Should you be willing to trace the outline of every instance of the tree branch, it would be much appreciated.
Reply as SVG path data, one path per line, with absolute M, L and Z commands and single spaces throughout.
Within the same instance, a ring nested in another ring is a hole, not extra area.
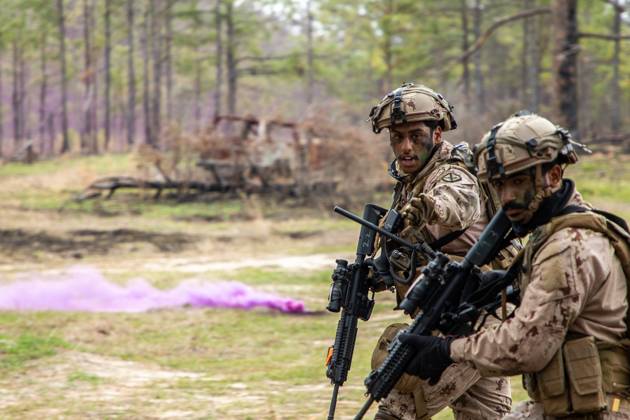
M 472 46 L 459 57 L 457 59 L 458 61 L 462 61 L 468 58 L 482 47 L 489 38 L 492 33 L 500 27 L 513 21 L 538 15 L 551 13 L 551 9 L 548 7 L 542 7 L 524 11 L 510 16 L 495 19 L 491 26 L 474 42 Z
M 282 60 L 292 58 L 302 54 L 296 53 L 292 53 L 288 54 L 275 56 L 245 56 L 237 58 L 236 61 L 237 63 L 245 61 L 253 61 L 260 62 L 276 60 Z
M 621 12 L 625 11 L 625 6 L 621 4 L 614 0 L 602 0 L 606 3 L 609 4 L 619 11 Z
M 582 32 L 578 33 L 578 37 L 583 38 L 594 38 L 598 39 L 615 41 L 620 40 L 630 40 L 630 35 L 623 35 L 619 36 L 606 34 L 591 33 Z

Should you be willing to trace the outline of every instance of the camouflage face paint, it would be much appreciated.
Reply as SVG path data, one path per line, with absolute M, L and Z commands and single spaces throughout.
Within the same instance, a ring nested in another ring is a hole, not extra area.
M 433 130 L 421 122 L 396 125 L 390 129 L 390 144 L 398 162 L 400 169 L 406 173 L 411 174 L 419 171 L 428 160 L 434 145 L 433 140 Z
M 529 173 L 518 173 L 512 176 L 502 179 L 492 181 L 492 185 L 496 190 L 500 199 L 502 207 L 505 211 L 509 219 L 513 222 L 524 224 L 530 220 L 538 206 L 532 209 L 532 204 L 536 196 L 536 189 L 535 178 Z

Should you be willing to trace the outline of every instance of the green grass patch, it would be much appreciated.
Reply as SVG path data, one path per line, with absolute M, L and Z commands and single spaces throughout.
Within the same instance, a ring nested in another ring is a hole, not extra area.
M 69 344 L 57 337 L 51 334 L 43 338 L 28 333 L 24 333 L 14 338 L 4 335 L 0 335 L 0 368 L 11 369 L 21 368 L 27 361 L 55 355 L 58 349 L 69 348 Z
M 288 284 L 309 285 L 316 285 L 321 286 L 322 284 L 329 285 L 331 280 L 331 270 L 308 271 L 300 273 L 298 270 L 288 271 L 270 268 L 247 268 L 229 272 L 223 272 L 217 276 L 232 280 L 239 281 L 252 285 L 263 285 L 267 284 L 272 285 Z
M 26 176 L 45 175 L 55 173 L 61 171 L 74 171 L 88 169 L 92 172 L 104 175 L 117 173 L 121 175 L 128 172 L 133 169 L 134 163 L 132 154 L 106 154 L 97 156 L 74 156 L 72 155 L 64 156 L 54 159 L 41 161 L 30 164 L 15 162 L 10 162 L 0 166 L 0 177 L 13 177 Z
M 96 375 L 88 373 L 81 371 L 76 371 L 71 373 L 68 377 L 68 381 L 72 383 L 75 382 L 81 382 L 96 385 L 102 382 L 102 378 Z

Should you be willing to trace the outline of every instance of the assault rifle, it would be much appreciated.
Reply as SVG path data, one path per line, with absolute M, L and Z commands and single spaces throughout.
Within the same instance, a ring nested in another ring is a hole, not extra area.
M 339 388 L 346 380 L 350 369 L 356 340 L 358 319 L 365 321 L 369 320 L 374 305 L 373 292 L 370 297 L 371 284 L 368 278 L 371 263 L 365 259 L 374 252 L 374 243 L 377 232 L 398 242 L 412 251 L 410 272 L 415 271 L 416 253 L 422 253 L 432 259 L 436 253 L 425 243 L 413 244 L 396 237 L 391 231 L 395 229 L 397 222 L 395 217 L 386 219 L 382 229 L 377 225 L 387 210 L 373 204 L 367 204 L 364 209 L 363 218 L 357 216 L 340 207 L 335 207 L 334 211 L 362 224 L 354 264 L 348 265 L 347 260 L 336 260 L 337 266 L 333 273 L 328 305 L 327 309 L 331 312 L 342 312 L 336 331 L 334 344 L 329 348 L 326 362 L 327 368 L 326 374 L 334 386 L 329 410 L 328 419 L 333 420 Z M 388 213 L 395 216 L 395 212 Z
M 404 332 L 420 335 L 428 335 L 436 329 L 448 334 L 464 335 L 471 333 L 478 318 L 484 309 L 489 310 L 497 309 L 498 291 L 511 284 L 515 271 L 511 270 L 494 284 L 482 286 L 484 293 L 468 289 L 467 281 L 479 267 L 489 263 L 505 245 L 509 239 L 512 224 L 501 209 L 486 227 L 478 241 L 467 253 L 462 262 L 453 262 L 446 255 L 427 249 L 432 253 L 430 262 L 423 268 L 422 273 L 399 306 L 409 315 L 418 312 L 413 322 Z M 381 366 L 371 372 L 365 380 L 368 398 L 354 420 L 362 419 L 374 401 L 379 401 L 390 393 L 415 355 L 414 348 L 395 339 L 389 349 L 389 354 Z M 355 216 L 350 217 L 344 209 L 335 208 L 335 211 L 349 217 L 363 226 L 381 233 L 413 251 L 429 247 L 409 243 L 388 232 L 383 232 L 370 221 L 363 220 Z M 475 296 L 473 304 L 466 298 Z

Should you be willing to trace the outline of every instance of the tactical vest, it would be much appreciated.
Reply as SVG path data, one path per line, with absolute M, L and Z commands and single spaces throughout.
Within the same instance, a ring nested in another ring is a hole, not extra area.
M 523 374 L 524 386 L 532 400 L 542 403 L 545 415 L 560 417 L 571 414 L 584 415 L 592 414 L 608 408 L 607 394 L 616 394 L 626 397 L 630 394 L 630 337 L 627 329 L 625 338 L 616 343 L 603 342 L 592 337 L 575 334 L 569 332 L 562 346 L 543 370 L 534 374 Z M 609 239 L 622 266 L 626 279 L 628 294 L 628 302 L 630 302 L 630 233 L 608 218 L 592 210 L 559 216 L 534 231 L 521 255 L 523 273 L 531 274 L 533 257 L 554 232 L 567 228 L 588 229 L 602 234 Z M 619 399 L 612 399 L 612 411 L 619 403 Z M 630 314 L 626 313 L 626 327 L 630 319 Z M 521 284 L 523 292 L 528 284 Z
M 392 201 L 392 208 L 399 210 L 406 204 L 409 197 L 415 197 L 422 193 L 429 178 L 436 172 L 435 178 L 440 179 L 453 165 L 475 175 L 470 165 L 467 161 L 470 157 L 470 151 L 466 145 L 461 143 L 452 147 L 448 156 L 438 157 L 431 160 L 413 180 L 406 183 L 401 181 L 396 184 Z M 476 177 L 479 189 L 481 203 L 484 207 L 488 221 L 495 215 L 500 207 L 498 197 L 487 184 L 480 182 Z M 521 248 L 519 240 L 514 240 L 511 245 L 502 250 L 489 265 L 492 269 L 506 269 L 510 264 Z M 428 244 L 433 248 L 439 250 L 444 246 L 459 237 L 466 229 L 449 233 Z M 398 301 L 402 300 L 411 284 L 396 279 L 395 283 Z M 431 236 L 426 229 L 422 229 L 417 238 L 403 238 L 413 242 L 419 239 L 424 241 Z M 463 256 L 449 255 L 454 261 L 460 261 Z M 428 261 L 420 259 L 417 268 L 425 265 Z M 403 261 L 402 266 L 408 267 L 408 261 Z M 413 185 L 409 191 L 404 188 L 409 185 Z

